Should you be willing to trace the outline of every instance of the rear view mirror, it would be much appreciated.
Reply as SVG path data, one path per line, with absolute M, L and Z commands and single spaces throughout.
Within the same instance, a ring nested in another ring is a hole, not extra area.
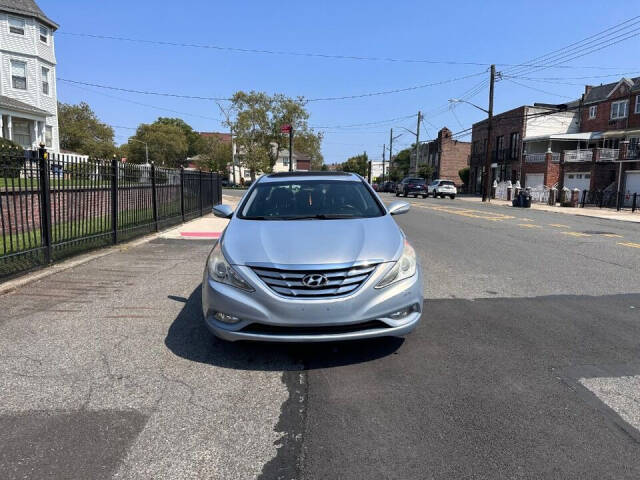
M 402 201 L 397 201 L 392 203 L 391 203 L 388 208 L 389 213 L 392 215 L 397 215 L 407 213 L 410 209 L 410 204 L 406 202 Z
M 224 204 L 220 204 L 222 205 L 217 205 L 213 207 L 213 214 L 217 217 L 223 218 L 227 218 L 228 219 L 232 217 L 234 211 L 232 207 L 228 205 Z

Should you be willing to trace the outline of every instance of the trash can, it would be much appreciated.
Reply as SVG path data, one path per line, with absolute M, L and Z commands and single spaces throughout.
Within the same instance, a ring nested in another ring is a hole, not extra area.
M 531 206 L 531 196 L 529 192 L 525 191 L 521 193 L 522 197 L 521 202 L 521 207 L 524 208 L 530 208 Z

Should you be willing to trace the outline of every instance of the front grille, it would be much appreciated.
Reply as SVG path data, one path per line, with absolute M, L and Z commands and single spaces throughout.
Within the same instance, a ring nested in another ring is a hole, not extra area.
M 348 325 L 324 326 L 320 325 L 314 326 L 281 326 L 261 324 L 251 324 L 241 329 L 242 332 L 247 333 L 283 335 L 316 335 L 331 334 L 350 333 L 376 329 L 391 328 L 385 323 L 378 320 L 364 322 Z
M 344 295 L 354 292 L 366 281 L 375 269 L 377 265 L 364 265 L 344 268 L 328 269 L 294 270 L 265 267 L 252 267 L 253 271 L 257 274 L 266 285 L 279 294 L 290 297 L 311 298 L 332 297 Z M 303 282 L 304 277 L 313 274 L 322 274 L 329 280 L 321 287 L 317 288 L 306 286 Z

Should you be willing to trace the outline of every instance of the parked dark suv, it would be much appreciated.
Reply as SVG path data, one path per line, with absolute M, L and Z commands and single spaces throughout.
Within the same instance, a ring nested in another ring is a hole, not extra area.
M 425 179 L 412 177 L 407 177 L 397 184 L 395 193 L 397 197 L 403 195 L 406 197 L 409 195 L 416 197 L 420 194 L 423 198 L 427 198 L 427 190 L 426 183 Z

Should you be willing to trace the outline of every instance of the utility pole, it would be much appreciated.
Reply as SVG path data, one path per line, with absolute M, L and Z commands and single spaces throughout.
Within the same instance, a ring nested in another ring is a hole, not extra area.
M 492 63 L 490 70 L 490 86 L 489 97 L 488 118 L 487 137 L 487 141 L 485 165 L 484 186 L 482 200 L 484 202 L 490 201 L 492 184 L 491 159 L 492 122 L 493 116 L 494 87 L 495 79 L 495 65 Z
M 391 169 L 392 165 L 392 157 L 393 137 L 393 128 L 391 128 L 390 131 L 390 138 L 389 157 L 389 170 Z
M 292 161 L 293 145 L 293 129 L 292 125 L 289 125 L 289 172 L 293 171 Z
M 419 154 L 420 146 L 420 129 L 421 117 L 421 113 L 419 110 L 417 118 L 416 140 L 416 170 L 415 172 L 417 175 L 418 171 Z
M 384 184 L 385 178 L 385 160 L 386 148 L 386 144 L 383 144 L 382 164 L 382 175 L 381 184 Z

